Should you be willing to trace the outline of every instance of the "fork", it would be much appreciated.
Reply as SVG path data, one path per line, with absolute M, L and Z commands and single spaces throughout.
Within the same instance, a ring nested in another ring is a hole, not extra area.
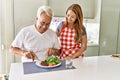
M 41 61 L 43 60 L 40 60 L 36 55 L 36 60 Z

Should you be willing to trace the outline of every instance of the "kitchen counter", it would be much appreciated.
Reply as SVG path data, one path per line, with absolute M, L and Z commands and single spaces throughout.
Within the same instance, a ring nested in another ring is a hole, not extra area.
M 120 75 L 120 59 L 118 59 L 114 58 L 109 55 L 110 56 L 101 56 L 87 57 L 75 59 L 73 61 L 73 65 L 76 69 L 65 70 L 55 71 L 40 73 L 28 74 L 24 74 L 23 71 L 23 63 L 12 63 L 11 65 L 9 77 L 9 80 L 120 80 L 119 73 Z

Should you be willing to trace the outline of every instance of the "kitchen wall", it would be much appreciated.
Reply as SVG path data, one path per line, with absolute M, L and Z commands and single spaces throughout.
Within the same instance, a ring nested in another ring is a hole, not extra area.
M 0 0 L 0 40 L 1 38 L 1 22 L 2 18 L 1 17 L 2 17 L 1 12 L 2 14 L 1 9 L 2 5 L 1 7 L 2 3 L 1 5 L 1 0 Z M 2 61 L 1 54 L 1 47 L 0 50 L 0 64 L 1 65 L 2 65 Z M 0 75 L 2 72 L 2 68 L 0 65 L 0 71 Z M 1 44 L 1 39 L 0 41 L 0 46 Z
M 2 19 L 1 22 L 1 28 L 0 26 L 1 30 L 1 33 L 0 31 L 1 35 L 1 39 L 0 37 L 1 46 L 0 44 L 1 48 L 1 53 L 0 51 L 1 58 L 0 58 L 2 62 L 1 61 L 2 65 L 0 65 L 1 67 L 1 72 L 4 73 L 8 73 L 9 71 L 10 65 L 12 61 L 13 63 L 13 58 L 12 53 L 9 52 L 9 47 L 11 43 L 11 42 L 13 39 L 13 30 L 14 32 L 13 25 L 13 15 L 12 10 L 13 12 L 12 8 L 13 2 L 12 0 L 1 0 L 1 16 L 2 14 L 1 19 Z
M 12 5 L 14 5 L 13 9 L 15 10 L 13 11 L 14 15 L 13 18 L 14 16 L 14 28 L 15 34 L 14 32 L 15 35 L 13 36 L 17 36 L 16 35 L 19 31 L 20 29 L 26 26 L 33 24 L 35 24 L 35 20 L 37 12 L 38 7 L 42 5 L 47 5 L 47 0 L 35 0 L 37 1 L 33 0 L 14 0 L 14 4 Z

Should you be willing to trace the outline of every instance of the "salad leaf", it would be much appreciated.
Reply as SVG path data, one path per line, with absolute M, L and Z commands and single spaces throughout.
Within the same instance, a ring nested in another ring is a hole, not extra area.
M 52 55 L 52 56 L 46 59 L 45 61 L 47 64 L 55 62 L 57 64 L 59 64 L 61 62 L 58 58 L 57 56 Z

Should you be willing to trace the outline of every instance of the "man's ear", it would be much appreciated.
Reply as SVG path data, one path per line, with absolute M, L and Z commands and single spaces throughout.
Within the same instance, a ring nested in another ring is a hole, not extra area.
M 36 20 L 38 20 L 38 17 L 36 17 Z

